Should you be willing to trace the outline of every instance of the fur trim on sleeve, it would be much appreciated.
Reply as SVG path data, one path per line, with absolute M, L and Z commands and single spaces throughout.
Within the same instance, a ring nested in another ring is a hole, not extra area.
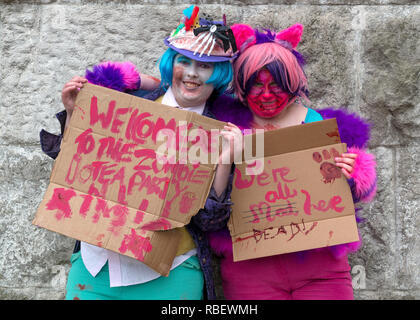
M 359 250 L 362 244 L 361 240 L 355 242 L 337 245 L 332 246 L 328 247 L 328 248 L 332 254 L 336 259 L 342 258 L 343 256 L 348 254 L 352 252 L 355 252 Z M 360 235 L 360 231 L 359 234 L 359 239 L 361 239 Z
M 216 231 L 208 233 L 208 237 L 210 246 L 214 253 L 219 256 L 223 256 L 226 257 L 230 255 L 233 255 L 232 240 L 228 229 L 227 228 L 223 228 L 223 229 Z
M 92 71 L 86 70 L 85 78 L 91 83 L 102 86 L 119 91 L 136 90 L 140 88 L 141 79 L 140 74 L 137 70 L 135 65 L 130 62 L 113 62 L 109 61 L 93 66 Z
M 348 153 L 353 153 L 357 154 L 357 156 L 351 177 L 354 178 L 356 195 L 361 201 L 366 202 L 372 201 L 376 193 L 376 163 L 374 155 L 370 154 L 363 150 L 356 147 L 348 147 Z
M 229 95 L 225 94 L 218 97 L 213 103 L 212 110 L 217 120 L 226 122 L 230 122 L 236 125 L 241 129 L 248 129 L 252 120 L 253 116 L 249 108 L 243 105 L 239 100 L 235 99 Z
M 342 142 L 346 143 L 348 147 L 366 148 L 370 137 L 370 124 L 365 120 L 361 118 L 357 115 L 349 112 L 343 109 L 326 108 L 324 109 L 317 109 L 316 111 L 320 113 L 324 120 L 327 119 L 336 118 L 340 136 Z

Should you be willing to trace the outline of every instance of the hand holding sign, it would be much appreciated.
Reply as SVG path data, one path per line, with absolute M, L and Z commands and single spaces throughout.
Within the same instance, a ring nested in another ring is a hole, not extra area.
M 235 161 L 240 162 L 242 161 L 242 154 L 244 147 L 243 140 L 243 136 L 241 130 L 235 125 L 229 122 L 228 123 L 221 132 L 223 139 L 223 151 L 219 159 L 219 163 L 227 164 L 231 164 Z M 228 147 L 224 147 L 227 143 Z
M 83 77 L 75 76 L 68 82 L 63 86 L 61 97 L 62 98 L 62 102 L 67 112 L 66 125 L 68 125 L 74 109 L 77 96 L 80 90 L 87 81 L 87 79 Z
M 354 168 L 357 156 L 357 154 L 351 153 L 344 153 L 339 157 L 335 157 L 336 166 L 342 168 L 343 174 L 347 177 L 345 178 L 350 179 Z

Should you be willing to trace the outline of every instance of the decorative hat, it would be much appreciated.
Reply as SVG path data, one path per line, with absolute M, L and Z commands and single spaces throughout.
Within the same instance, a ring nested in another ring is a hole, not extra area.
M 199 10 L 198 6 L 193 5 L 183 11 L 183 16 L 177 28 L 171 32 L 170 36 L 164 40 L 166 45 L 179 53 L 192 59 L 205 62 L 215 62 L 228 61 L 234 58 L 237 50 L 236 44 L 232 30 L 226 25 L 225 16 L 223 17 L 223 21 L 215 21 L 199 18 L 198 14 Z

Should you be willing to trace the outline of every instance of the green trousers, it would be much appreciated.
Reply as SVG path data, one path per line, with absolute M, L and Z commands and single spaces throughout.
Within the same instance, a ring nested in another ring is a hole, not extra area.
M 168 277 L 161 277 L 145 283 L 134 285 L 118 287 L 110 287 L 108 262 L 94 278 L 85 267 L 79 250 L 79 252 L 73 254 L 71 258 L 72 265 L 68 275 L 67 286 L 66 300 L 199 300 L 203 298 L 204 279 L 197 256 L 193 256 L 171 271 Z

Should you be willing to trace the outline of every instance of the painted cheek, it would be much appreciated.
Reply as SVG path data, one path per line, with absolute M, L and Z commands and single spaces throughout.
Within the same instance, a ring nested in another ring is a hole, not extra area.
M 282 93 L 280 93 L 276 95 L 272 95 L 274 96 L 278 99 L 277 100 L 280 104 L 284 103 L 284 102 L 289 100 L 289 94 L 288 94 L 284 92 Z
M 173 81 L 182 81 L 183 75 L 185 71 L 185 69 L 183 67 L 179 66 L 174 66 L 173 69 Z
M 201 84 L 200 87 L 196 88 L 192 90 L 185 87 L 183 82 L 185 77 L 186 71 L 185 67 L 175 66 L 173 67 L 172 90 L 176 100 L 181 106 L 186 107 L 190 107 L 197 106 L 205 102 L 210 96 L 214 89 L 214 86 L 211 84 Z
M 185 68 L 181 66 L 175 66 L 174 65 L 173 70 L 172 87 L 174 91 L 174 94 L 177 95 L 181 94 L 182 95 L 186 94 L 183 85 L 183 79 L 185 71 Z
M 289 97 L 287 93 L 283 93 L 279 95 L 271 95 L 276 101 L 274 106 L 264 107 L 263 104 L 264 101 L 270 101 L 267 96 L 262 100 L 261 96 L 257 97 L 249 95 L 247 98 L 247 101 L 250 108 L 257 116 L 265 118 L 271 118 L 277 115 L 283 111 L 287 106 Z

